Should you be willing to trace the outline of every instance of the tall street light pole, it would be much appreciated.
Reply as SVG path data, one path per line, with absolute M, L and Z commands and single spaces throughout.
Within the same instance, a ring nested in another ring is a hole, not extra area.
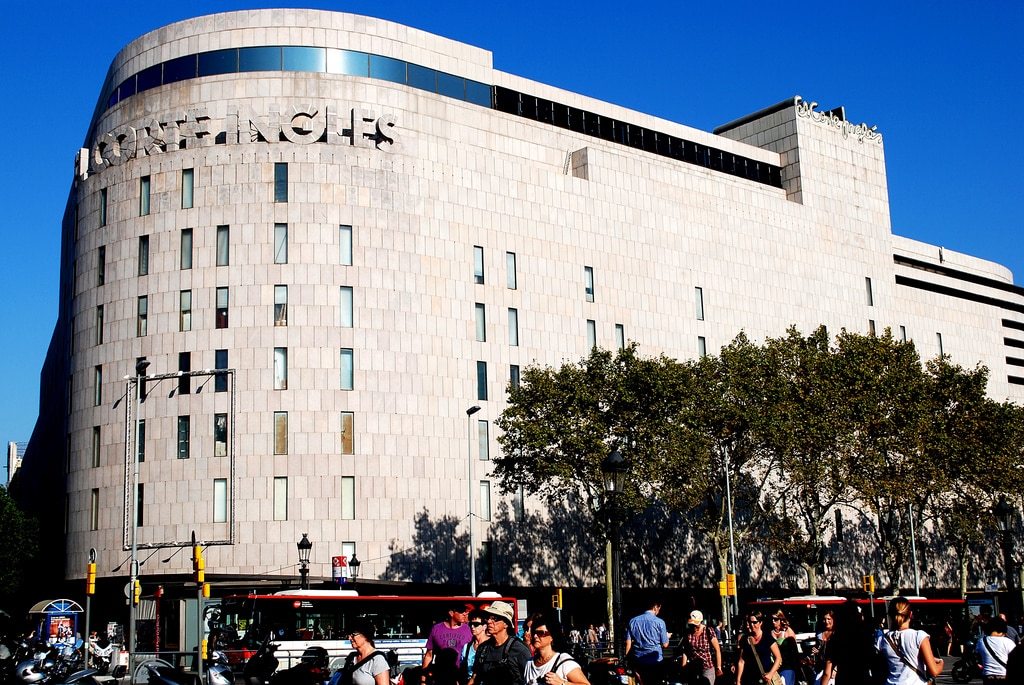
M 137 444 L 140 432 L 140 419 L 143 381 L 146 377 L 146 371 L 151 363 L 145 359 L 141 359 L 136 363 L 134 380 L 136 393 L 135 402 L 136 414 L 134 428 L 134 440 L 127 440 L 126 445 L 133 465 L 132 474 L 131 510 L 132 522 L 130 569 L 131 573 L 130 587 L 129 648 L 129 669 L 134 667 L 133 660 L 137 650 L 137 637 L 136 633 L 137 617 L 137 597 L 136 586 L 138 582 L 139 570 L 138 556 L 139 472 L 139 450 Z
M 1000 533 L 1000 540 L 1004 561 L 1004 573 L 1006 580 L 1006 588 L 1012 597 L 1018 579 L 1014 570 L 1013 547 L 1013 538 L 1016 532 L 1016 511 L 1007 501 L 1005 497 L 1001 495 L 997 503 L 992 509 L 992 513 Z
M 611 551 L 610 567 L 612 604 L 609 620 L 609 626 L 616 656 L 622 657 L 622 637 L 624 633 L 622 629 L 620 566 L 620 527 L 623 519 L 621 498 L 625 485 L 626 475 L 628 468 L 620 451 L 617 447 L 600 463 L 609 510 L 610 522 L 609 532 Z
M 469 554 L 470 576 L 470 595 L 474 597 L 477 595 L 476 585 L 475 554 L 475 527 L 473 518 L 474 480 L 473 438 L 472 423 L 472 416 L 482 408 L 475 404 L 466 410 L 467 419 L 468 443 L 468 515 L 467 519 L 469 530 Z

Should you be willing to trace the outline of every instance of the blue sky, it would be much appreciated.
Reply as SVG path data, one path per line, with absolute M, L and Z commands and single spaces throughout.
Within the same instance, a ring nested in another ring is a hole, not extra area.
M 1024 284 L 1024 247 L 1020 239 L 1024 173 L 1024 10 L 1019 2 L 803 2 L 611 2 L 604 0 L 449 2 L 357 0 L 318 7 L 380 17 L 491 50 L 498 69 L 706 130 L 797 94 L 820 103 L 823 111 L 843 104 L 852 122 L 874 124 L 884 136 L 893 232 L 1005 264 Z M 94 2 L 17 2 L 8 8 L 0 35 L 0 91 L 5 102 L 5 161 L 0 167 L 5 245 L 0 255 L 7 324 L 0 373 L 0 440 L 28 440 L 37 414 L 39 373 L 56 318 L 59 257 L 59 226 L 70 185 L 74 153 L 80 147 L 109 63 L 120 48 L 145 32 L 197 14 L 261 7 L 312 6 L 279 2 Z

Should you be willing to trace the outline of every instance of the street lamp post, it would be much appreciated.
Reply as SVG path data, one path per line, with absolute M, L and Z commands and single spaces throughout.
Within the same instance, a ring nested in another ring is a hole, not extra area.
M 475 527 L 473 518 L 474 472 L 473 443 L 472 416 L 482 408 L 475 404 L 466 410 L 467 419 L 468 441 L 468 512 L 467 522 L 469 529 L 469 555 L 470 577 L 470 595 L 476 597 L 475 542 Z
M 349 573 L 354 589 L 358 579 L 361 563 L 354 551 L 352 557 L 348 562 L 349 569 Z
M 1007 501 L 1005 496 L 1001 495 L 997 503 L 992 509 L 992 513 L 999 531 L 1002 551 L 1004 559 L 1004 573 L 1006 581 L 1006 590 L 1013 596 L 1017 580 L 1014 568 L 1013 547 L 1013 539 L 1017 529 L 1016 511 Z
M 129 626 L 129 669 L 135 667 L 133 662 L 137 649 L 137 637 L 136 633 L 137 615 L 137 605 L 135 599 L 135 590 L 139 574 L 138 551 L 139 485 L 139 450 L 137 445 L 141 428 L 140 421 L 141 404 L 143 400 L 142 394 L 143 380 L 146 376 L 146 371 L 152 362 L 141 358 L 136 364 L 134 381 L 135 385 L 135 406 L 136 412 L 134 438 L 135 448 L 132 450 L 133 440 L 126 440 L 126 447 L 130 452 L 133 469 L 131 500 L 132 522 L 131 528 L 130 587 L 131 588 Z
M 609 533 L 611 552 L 610 567 L 612 604 L 609 618 L 610 630 L 616 656 L 622 657 L 621 638 L 624 633 L 622 629 L 620 567 L 620 528 L 623 518 L 621 498 L 625 485 L 626 475 L 628 468 L 617 446 L 601 463 L 601 467 L 610 519 Z
M 309 569 L 308 569 L 310 554 L 312 546 L 312 542 L 308 538 L 307 533 L 303 533 L 302 538 L 298 541 L 297 546 L 300 567 L 301 589 L 309 589 L 308 578 Z

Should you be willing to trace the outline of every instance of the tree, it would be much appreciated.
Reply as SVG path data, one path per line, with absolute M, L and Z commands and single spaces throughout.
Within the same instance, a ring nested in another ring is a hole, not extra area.
M 0 605 L 10 608 L 24 604 L 28 582 L 38 549 L 38 525 L 36 521 L 22 512 L 11 497 L 6 488 L 0 487 L 0 539 L 3 543 L 0 547 Z

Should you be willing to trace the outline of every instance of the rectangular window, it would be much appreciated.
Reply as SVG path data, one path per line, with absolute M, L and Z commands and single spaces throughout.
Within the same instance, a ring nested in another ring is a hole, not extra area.
M 477 284 L 484 284 L 484 257 L 483 248 L 480 246 L 474 246 L 474 282 Z
M 180 243 L 180 270 L 190 270 L 192 267 L 193 256 L 192 258 L 193 242 L 193 229 L 186 228 L 181 230 Z
M 229 327 L 229 287 L 216 287 L 215 329 L 225 329 Z
M 622 351 L 625 347 L 625 340 L 624 325 L 620 324 L 615 324 L 615 339 L 616 349 Z
M 475 320 L 476 340 L 480 342 L 486 342 L 486 320 L 485 303 L 475 303 Z
M 137 488 L 136 499 L 136 521 L 138 526 L 143 526 L 145 521 L 144 514 L 144 496 L 145 486 L 143 483 L 139 483 Z
M 341 519 L 346 520 L 355 520 L 355 477 L 341 477 Z
M 180 291 L 180 310 L 179 331 L 190 331 L 192 327 L 192 294 L 191 290 Z
M 508 315 L 509 337 L 509 346 L 519 346 L 518 316 L 518 310 L 514 308 L 508 308 Z
M 97 285 L 101 286 L 105 284 L 105 246 L 101 246 L 98 248 L 97 263 Z
M 352 328 L 354 324 L 353 288 L 348 286 L 340 286 L 340 326 L 344 328 Z
M 104 188 L 99 191 L 100 204 L 99 211 L 99 227 L 106 227 L 108 220 L 107 205 L 108 207 L 108 192 L 106 188 Z
M 219 370 L 228 369 L 228 349 L 217 349 L 215 352 L 215 364 L 214 368 Z M 228 374 L 217 374 L 214 381 L 214 388 L 215 392 L 227 392 L 228 386 Z
M 482 521 L 491 521 L 491 498 L 490 481 L 480 481 L 480 516 Z
M 91 466 L 95 468 L 100 466 L 101 454 L 101 428 L 98 426 L 94 426 L 92 432 L 91 455 Z
M 223 523 L 227 521 L 227 479 L 214 479 L 213 523 Z
M 287 326 L 288 316 L 288 289 L 287 285 L 274 285 L 274 326 Z
M 478 420 L 478 455 L 480 460 L 489 460 L 489 425 L 487 420 Z
M 902 342 L 907 342 L 907 333 L 906 328 L 904 325 L 900 325 L 902 326 L 899 326 L 900 336 Z
M 704 310 L 703 295 L 702 287 L 695 287 L 695 300 L 696 320 L 705 320 Z
M 104 305 L 98 305 L 96 309 L 96 334 L 95 341 L 97 345 L 103 344 Z
M 868 307 L 874 305 L 873 297 L 872 280 L 869 276 L 865 278 L 866 290 L 866 299 Z
M 139 276 L 144 276 L 148 275 L 149 269 L 149 235 L 144 235 L 139 237 L 138 242 L 138 266 L 137 270 Z
M 288 163 L 275 163 L 274 168 L 274 203 L 284 203 L 288 202 Z
M 137 439 L 136 443 L 137 459 L 140 463 L 145 462 L 146 430 L 146 419 L 139 419 L 137 423 Z
M 288 481 L 287 477 L 275 477 L 273 483 L 273 497 L 274 521 L 283 521 L 287 520 L 288 514 L 288 499 L 287 495 L 288 485 Z
M 191 376 L 184 375 L 191 371 L 191 352 L 180 352 L 178 362 L 178 370 L 183 373 L 178 379 L 178 395 L 190 394 L 191 380 Z
M 102 403 L 102 365 L 98 365 L 94 367 L 94 406 L 100 406 Z
M 593 320 L 587 320 L 586 324 L 587 342 L 587 347 L 588 351 L 596 347 L 597 346 L 596 333 L 596 322 Z
M 143 337 L 147 335 L 148 303 L 148 296 L 139 296 L 137 300 L 137 337 Z
M 476 361 L 477 377 L 477 400 L 487 400 L 487 363 L 484 361 Z
M 584 266 L 585 276 L 585 287 L 586 301 L 590 302 L 594 302 L 594 279 L 593 268 L 588 266 Z
M 349 266 L 353 264 L 352 226 L 348 225 L 340 225 L 339 238 L 340 249 L 339 264 Z
M 941 331 L 936 333 L 939 352 L 940 356 L 944 355 L 943 341 Z
M 512 390 L 518 389 L 520 385 L 520 369 L 519 365 L 510 365 L 509 370 L 509 385 Z
M 513 514 L 515 522 L 521 522 L 524 520 L 525 510 L 525 488 L 522 484 L 518 485 L 514 494 L 513 505 Z
M 288 453 L 288 412 L 274 412 L 273 418 L 274 422 L 274 455 L 284 455 Z
M 151 185 L 150 176 L 147 175 L 140 178 L 140 193 L 139 212 L 140 216 L 145 216 L 150 214 L 150 189 Z
M 189 209 L 193 207 L 194 183 L 194 170 L 190 168 L 186 169 L 182 169 L 182 186 L 181 205 L 182 209 Z
M 216 229 L 216 266 L 225 266 L 229 265 L 230 241 L 230 233 L 229 226 L 225 225 L 219 225 Z
M 875 337 L 876 333 L 875 321 L 870 319 L 869 318 L 868 325 L 868 332 L 870 336 Z
M 98 487 L 91 490 L 90 507 L 90 531 L 95 531 L 99 530 L 99 510 L 100 512 L 99 491 Z
M 354 390 L 354 367 L 353 350 L 350 348 L 342 348 L 340 354 L 340 364 L 341 386 L 341 390 Z
M 177 459 L 190 459 L 190 416 L 178 416 L 177 429 Z
M 213 425 L 214 441 L 214 457 L 220 457 L 227 456 L 228 437 L 228 425 L 226 413 L 215 413 Z
M 276 223 L 274 227 L 274 264 L 286 264 L 288 261 L 288 225 L 285 223 Z
M 698 357 L 702 358 L 706 356 L 706 340 L 704 336 L 698 336 L 697 341 L 697 345 Z
M 354 412 L 341 412 L 341 454 L 354 454 Z
M 273 366 L 274 374 L 274 390 L 286 390 L 288 378 L 288 352 L 286 347 L 274 347 L 274 354 Z
M 506 252 L 507 284 L 508 289 L 517 289 L 516 257 L 516 254 L 513 252 Z

